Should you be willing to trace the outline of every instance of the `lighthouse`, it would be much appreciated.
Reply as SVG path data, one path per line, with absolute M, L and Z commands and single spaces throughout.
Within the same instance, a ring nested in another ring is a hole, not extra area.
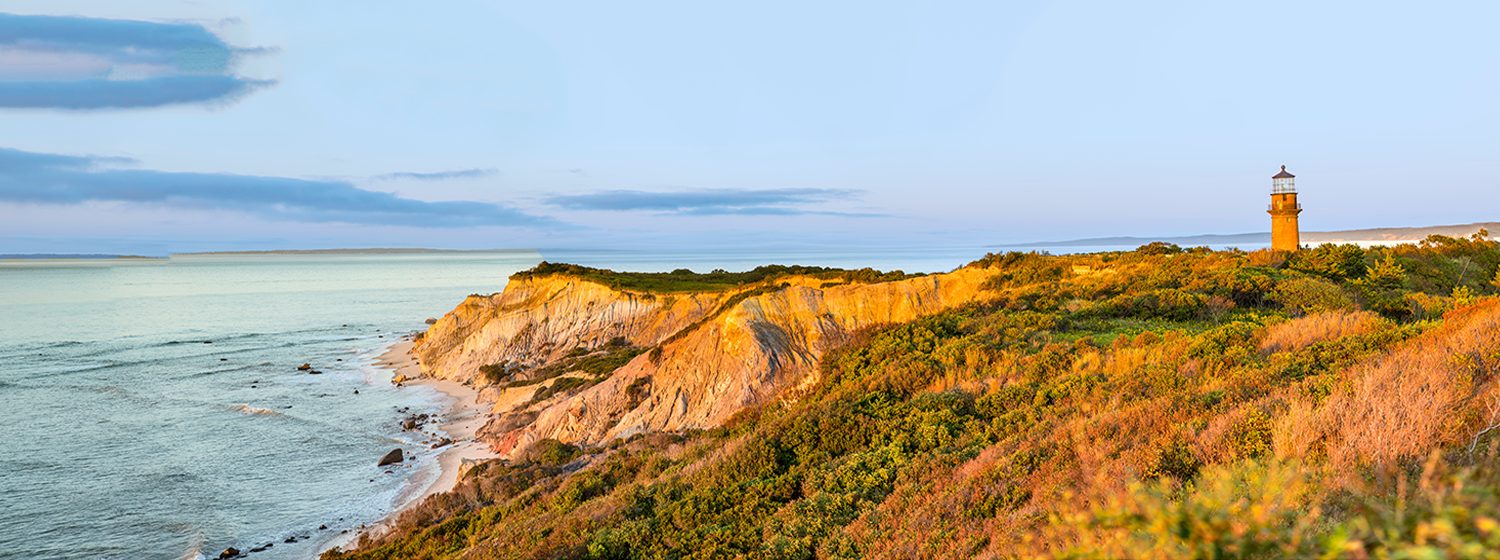
M 1268 212 L 1272 217 L 1272 250 L 1295 251 L 1300 247 L 1298 216 L 1302 210 L 1297 200 L 1297 194 L 1294 184 L 1294 175 L 1287 172 L 1283 164 L 1280 172 L 1272 177 L 1273 183 L 1271 194 L 1272 202 L 1268 207 Z

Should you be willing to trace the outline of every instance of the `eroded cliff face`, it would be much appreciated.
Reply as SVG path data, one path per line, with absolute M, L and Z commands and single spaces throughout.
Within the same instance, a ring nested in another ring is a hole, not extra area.
M 552 438 L 576 444 L 594 444 L 643 432 L 715 427 L 744 407 L 756 405 L 818 381 L 817 360 L 859 328 L 877 324 L 904 322 L 990 297 L 980 286 L 994 272 L 984 269 L 961 269 L 952 273 L 883 283 L 822 286 L 824 281 L 810 278 L 779 279 L 775 285 L 707 294 L 652 296 L 615 291 L 595 283 L 562 276 L 516 281 L 501 295 L 470 298 L 434 325 L 415 348 L 425 374 L 481 386 L 488 382 L 478 369 L 482 365 L 507 363 L 529 367 L 555 362 L 575 348 L 593 348 L 619 336 L 636 346 L 652 348 L 596 384 L 581 391 L 498 413 L 480 434 L 501 454 L 516 454 L 541 438 Z
M 578 347 L 593 348 L 619 336 L 634 346 L 652 347 L 716 309 L 726 295 L 722 293 L 659 296 L 615 291 L 598 284 L 568 277 L 552 277 L 513 281 L 503 293 L 486 296 L 471 296 L 432 326 L 413 348 L 425 375 L 458 381 L 479 388 L 487 383 L 479 369 L 483 365 L 496 364 L 532 368 L 552 362 Z

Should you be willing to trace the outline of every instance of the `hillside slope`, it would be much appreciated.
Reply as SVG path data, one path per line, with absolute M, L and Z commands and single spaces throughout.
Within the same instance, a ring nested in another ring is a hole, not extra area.
M 729 415 L 708 429 L 637 430 L 638 434 L 574 446 L 550 436 L 477 467 L 454 490 L 431 498 L 401 516 L 390 534 L 362 540 L 353 552 L 334 551 L 327 558 L 1481 558 L 1500 548 L 1500 244 L 1476 239 L 1433 239 L 1421 246 L 1363 249 L 1336 245 L 1295 253 L 1184 250 L 1161 243 L 1130 251 L 1056 257 L 1021 253 L 989 256 L 964 268 L 970 280 L 970 300 L 904 322 L 868 317 L 868 327 L 817 332 L 841 332 L 844 341 L 816 357 L 816 368 L 797 366 L 809 382 L 796 384 Z M 657 365 L 649 349 L 606 343 L 599 349 L 564 353 L 555 364 L 602 372 L 599 387 L 612 377 L 667 363 L 668 352 L 759 352 L 746 346 L 697 346 L 683 343 L 708 325 L 722 322 L 720 337 L 781 307 L 807 310 L 827 305 L 829 289 L 818 283 L 822 304 L 775 295 L 813 282 L 775 279 L 744 296 L 721 295 L 724 310 L 707 312 L 700 327 L 661 340 Z M 565 391 L 534 404 L 532 413 L 503 415 L 523 420 L 495 433 L 572 434 L 539 426 L 545 412 L 595 403 Z M 878 285 L 868 294 L 918 294 L 952 279 Z M 529 383 L 552 365 L 516 371 L 509 383 Z M 588 361 L 617 355 L 625 366 L 595 368 Z M 803 320 L 765 320 L 788 330 Z

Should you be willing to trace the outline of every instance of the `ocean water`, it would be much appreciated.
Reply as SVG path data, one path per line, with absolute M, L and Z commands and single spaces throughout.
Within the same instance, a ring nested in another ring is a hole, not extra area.
M 0 262 L 0 486 L 0 559 L 168 559 L 213 557 L 229 546 L 244 550 L 275 543 L 252 559 L 310 558 L 334 540 L 389 513 L 403 495 L 435 479 L 435 455 L 429 452 L 386 473 L 376 459 L 393 448 L 418 449 L 421 437 L 398 429 L 403 410 L 438 414 L 450 399 L 426 387 L 395 388 L 373 362 L 399 335 L 423 328 L 424 318 L 441 316 L 469 294 L 500 292 L 508 276 L 542 260 L 536 252 L 516 254 L 197 257 L 154 260 Z M 305 362 L 324 373 L 313 375 L 294 369 Z
M 592 251 L 458 254 L 180 257 L 167 260 L 0 261 L 0 498 L 0 559 L 210 559 L 229 546 L 244 551 L 274 543 L 250 559 L 308 559 L 389 513 L 436 478 L 435 452 L 425 452 L 393 469 L 375 467 L 376 459 L 393 448 L 419 449 L 422 436 L 398 428 L 404 414 L 439 413 L 450 399 L 426 387 L 392 387 L 391 373 L 373 362 L 398 336 L 424 328 L 424 318 L 442 316 L 471 293 L 498 293 L 509 275 L 545 259 L 620 270 L 665 271 L 677 268 L 743 270 L 770 263 L 934 272 L 950 271 L 993 250 L 976 247 L 853 250 L 795 250 L 753 253 Z M 306 362 L 323 373 L 314 375 L 295 369 Z

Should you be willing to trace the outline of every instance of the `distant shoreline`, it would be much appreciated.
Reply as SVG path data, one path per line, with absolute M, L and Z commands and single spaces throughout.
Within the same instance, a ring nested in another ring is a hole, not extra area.
M 101 260 L 124 259 L 167 259 L 167 257 L 158 257 L 134 255 L 92 254 L 69 254 L 47 253 L 29 253 L 25 254 L 0 254 L 0 260 Z
M 216 256 L 265 255 L 345 255 L 390 254 L 514 254 L 536 252 L 536 249 L 496 249 L 474 250 L 456 250 L 413 248 L 370 248 L 366 249 L 335 249 L 289 250 L 235 251 L 227 251 L 172 253 L 171 256 Z
M 458 254 L 521 254 L 538 252 L 536 249 L 509 249 L 455 250 L 414 248 L 371 248 L 365 249 L 268 250 L 258 251 L 224 251 L 173 253 L 167 256 L 153 256 L 106 254 L 32 253 L 20 253 L 0 254 L 0 260 L 67 260 L 94 261 L 127 259 L 138 260 L 169 260 L 176 257 L 196 258 L 201 257 L 234 256 L 274 256 L 285 255 L 289 256 L 352 255 Z
M 1305 244 L 1377 242 L 1381 244 L 1414 243 L 1434 234 L 1455 237 L 1467 236 L 1481 229 L 1490 230 L 1492 238 L 1500 233 L 1500 222 L 1481 222 L 1469 224 L 1414 227 L 1376 228 L 1334 231 L 1301 231 L 1301 241 Z M 1182 245 L 1197 245 L 1270 244 L 1270 232 L 1236 234 L 1214 234 L 1171 237 L 1167 236 L 1149 237 L 1122 236 L 1039 242 L 992 244 L 985 247 L 1018 248 L 1051 248 L 1116 246 L 1134 247 L 1157 241 Z

